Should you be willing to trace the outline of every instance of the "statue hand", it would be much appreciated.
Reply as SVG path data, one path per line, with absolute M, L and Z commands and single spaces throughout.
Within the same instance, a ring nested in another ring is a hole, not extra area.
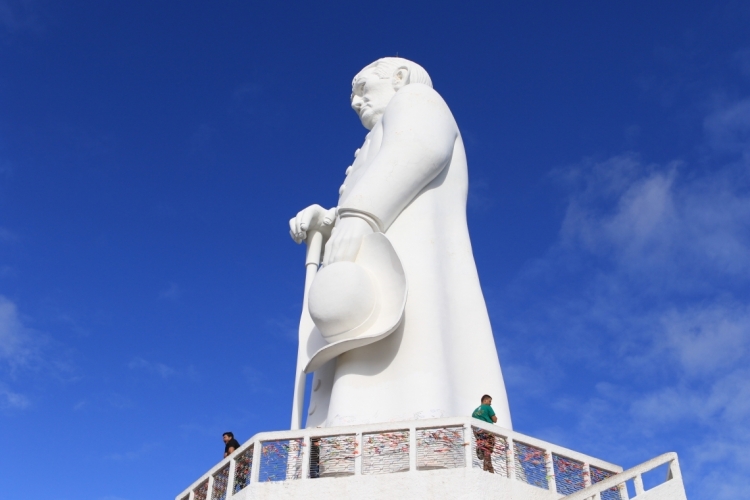
M 336 216 L 336 207 L 327 210 L 319 205 L 315 204 L 308 207 L 298 213 L 297 216 L 290 220 L 290 234 L 294 241 L 299 244 L 307 238 L 307 231 L 313 230 L 317 230 L 321 232 L 326 239 L 330 236 Z
M 323 265 L 327 265 L 340 261 L 354 261 L 358 253 L 363 237 L 369 234 L 373 233 L 373 229 L 365 220 L 355 217 L 348 217 L 338 221 L 325 247 L 325 253 Z

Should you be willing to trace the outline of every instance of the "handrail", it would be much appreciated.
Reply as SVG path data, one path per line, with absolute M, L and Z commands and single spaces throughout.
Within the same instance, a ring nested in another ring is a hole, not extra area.
M 636 487 L 636 498 L 641 494 L 645 492 L 641 478 L 642 474 L 666 463 L 670 463 L 669 472 L 666 480 L 677 479 L 681 480 L 681 474 L 678 462 L 677 454 L 673 452 L 668 452 L 640 464 L 625 471 L 609 477 L 584 489 L 564 497 L 560 500 L 585 500 L 596 497 L 603 492 L 612 488 L 618 487 L 627 481 L 633 479 Z
M 311 439 L 344 435 L 355 435 L 361 453 L 362 435 L 394 432 L 404 430 L 410 432 L 409 461 L 409 470 L 416 472 L 416 457 L 417 453 L 415 435 L 418 430 L 448 427 L 464 427 L 464 442 L 461 444 L 465 454 L 466 465 L 471 467 L 473 438 L 471 429 L 476 428 L 490 432 L 507 440 L 508 444 L 508 473 L 513 470 L 513 443 L 518 442 L 544 450 L 546 471 L 548 480 L 547 489 L 555 491 L 555 471 L 552 462 L 552 454 L 581 462 L 587 471 L 590 465 L 616 474 L 622 471 L 622 467 L 605 461 L 492 424 L 468 417 L 447 417 L 449 418 L 428 419 L 322 428 L 315 428 L 257 433 L 239 447 L 236 451 L 213 466 L 176 497 L 177 500 L 189 499 L 193 500 L 195 488 L 207 480 L 209 489 L 213 487 L 215 473 L 230 464 L 227 488 L 230 492 L 234 484 L 234 474 L 237 459 L 253 445 L 253 453 L 250 483 L 257 483 L 259 476 L 262 444 L 273 441 L 296 440 L 302 441 L 298 459 L 302 469 L 301 479 L 306 479 L 309 472 L 310 448 Z M 362 457 L 360 452 L 355 459 L 355 477 L 362 474 Z M 516 481 L 515 473 L 508 478 Z

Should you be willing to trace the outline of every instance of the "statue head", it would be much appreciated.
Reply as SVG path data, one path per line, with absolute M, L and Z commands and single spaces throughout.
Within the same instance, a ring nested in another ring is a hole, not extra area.
M 354 78 L 352 83 L 351 106 L 359 116 L 363 125 L 370 131 L 378 123 L 391 99 L 401 88 L 411 83 L 421 83 L 432 87 L 431 79 L 425 70 L 419 65 L 406 59 L 395 57 L 386 57 L 373 62 L 361 70 Z

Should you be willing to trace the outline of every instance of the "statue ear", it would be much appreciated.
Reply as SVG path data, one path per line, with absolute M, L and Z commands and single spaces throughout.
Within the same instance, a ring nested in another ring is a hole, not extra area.
M 391 81 L 393 87 L 396 92 L 409 83 L 410 75 L 409 69 L 405 66 L 401 66 L 394 72 Z

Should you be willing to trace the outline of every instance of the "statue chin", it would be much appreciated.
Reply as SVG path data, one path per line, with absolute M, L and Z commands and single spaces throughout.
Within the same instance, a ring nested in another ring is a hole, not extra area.
M 363 126 L 368 130 L 372 130 L 378 122 L 382 116 L 382 113 L 378 114 L 371 110 L 368 110 L 361 115 L 360 114 L 360 119 Z

